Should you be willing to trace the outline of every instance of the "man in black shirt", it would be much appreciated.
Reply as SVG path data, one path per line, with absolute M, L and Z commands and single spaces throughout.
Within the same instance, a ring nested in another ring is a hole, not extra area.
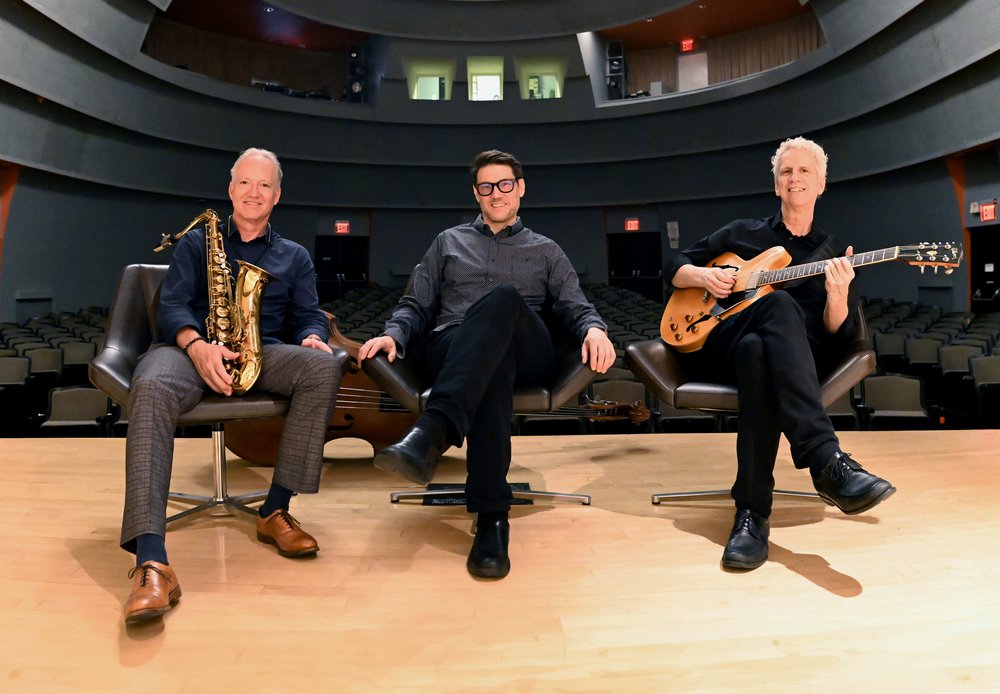
M 366 342 L 359 351 L 360 360 L 384 351 L 390 361 L 403 357 L 419 342 L 427 348 L 422 365 L 434 382 L 425 410 L 401 442 L 382 450 L 375 458 L 375 466 L 421 484 L 431 481 L 442 447 L 467 441 L 467 510 L 478 514 L 476 534 L 466 567 L 474 576 L 504 578 L 510 570 L 508 513 L 512 496 L 506 477 L 511 460 L 510 425 L 514 384 L 541 384 L 551 378 L 555 360 L 554 344 L 540 313 L 544 305 L 581 344 L 581 360 L 597 372 L 605 373 L 617 357 L 602 320 L 580 289 L 579 280 L 566 255 L 555 242 L 526 228 L 517 214 L 525 186 L 521 164 L 513 155 L 493 150 L 478 154 L 471 167 L 473 191 L 482 213 L 473 223 L 450 228 L 437 236 L 414 272 L 412 290 L 401 299 L 381 335 Z
M 776 454 L 781 433 L 787 436 L 796 468 L 809 468 L 819 496 L 849 514 L 865 512 L 896 492 L 889 482 L 869 473 L 840 449 L 839 441 L 821 403 L 818 374 L 833 366 L 844 345 L 857 330 L 849 308 L 858 301 L 852 289 L 853 266 L 841 256 L 852 255 L 853 249 L 826 235 L 814 223 L 815 202 L 825 189 L 827 156 L 819 145 L 802 137 L 783 141 L 772 159 L 776 194 L 781 199 L 780 212 L 771 218 L 735 220 L 676 256 L 664 275 L 674 288 L 702 288 L 721 300 L 730 295 L 735 280 L 730 270 L 705 266 L 722 253 L 731 252 L 747 261 L 774 245 L 784 247 L 792 257 L 791 264 L 827 257 L 825 273 L 769 293 L 713 328 L 700 350 L 677 355 L 687 370 L 719 382 L 736 383 L 739 391 L 737 455 L 739 472 L 731 492 L 737 507 L 735 523 L 721 561 L 725 567 L 751 569 L 766 562 Z

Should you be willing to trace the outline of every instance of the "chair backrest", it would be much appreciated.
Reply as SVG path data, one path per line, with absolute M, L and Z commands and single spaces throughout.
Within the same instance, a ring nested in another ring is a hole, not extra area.
M 591 391 L 595 400 L 603 400 L 629 404 L 637 402 L 647 403 L 647 394 L 645 386 L 640 382 L 633 380 L 611 380 L 592 383 Z
M 906 340 L 905 345 L 906 356 L 908 361 L 911 365 L 916 364 L 939 364 L 938 348 L 944 343 L 939 340 L 928 338 L 911 338 Z
M 0 386 L 11 385 L 24 385 L 26 382 L 30 373 L 30 361 L 27 357 L 17 356 L 8 356 L 4 357 L 0 357 Z
M 30 374 L 51 373 L 61 374 L 63 366 L 63 354 L 61 349 L 46 346 L 41 348 L 26 351 L 24 354 L 30 361 Z
M 959 376 L 970 373 L 969 360 L 973 357 L 982 355 L 984 351 L 981 347 L 968 345 L 946 345 L 939 348 L 939 358 L 943 375 L 950 375 Z
M 996 355 L 978 356 L 970 358 L 970 371 L 977 388 L 986 384 L 1000 385 L 1000 356 Z
M 46 420 L 51 425 L 58 423 L 95 423 L 109 413 L 108 396 L 96 388 L 90 387 L 64 387 L 52 389 L 49 394 L 49 411 Z
M 64 356 L 63 361 L 64 365 L 75 365 L 88 363 L 96 354 L 96 345 L 91 342 L 77 342 L 65 342 L 58 345 L 63 352 Z
M 890 411 L 900 413 L 926 413 L 923 401 L 922 386 L 920 379 L 910 376 L 895 374 L 885 374 L 887 375 L 869 376 L 862 381 L 862 405 L 865 410 Z
M 122 272 L 107 324 L 103 348 L 90 362 L 89 375 L 92 383 L 107 394 L 120 405 L 126 405 L 132 375 L 139 358 L 160 334 L 156 321 L 159 289 L 167 270 L 167 265 L 127 265 Z

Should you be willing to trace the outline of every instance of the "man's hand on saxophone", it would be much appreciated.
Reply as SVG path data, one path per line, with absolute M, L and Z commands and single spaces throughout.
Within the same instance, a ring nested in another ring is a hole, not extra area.
M 234 360 L 239 358 L 241 354 L 232 351 L 221 345 L 209 343 L 192 328 L 185 328 L 177 333 L 177 344 L 182 347 L 194 365 L 200 377 L 215 392 L 229 397 L 233 392 L 232 377 L 226 370 L 224 360 Z

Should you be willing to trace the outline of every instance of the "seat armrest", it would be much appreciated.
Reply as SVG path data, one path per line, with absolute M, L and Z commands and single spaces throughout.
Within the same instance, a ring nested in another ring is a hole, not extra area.
M 876 369 L 876 355 L 873 349 L 862 349 L 850 354 L 833 369 L 821 382 L 821 397 L 823 406 L 828 407 L 846 392 L 856 385 Z
M 675 403 L 676 392 L 678 388 L 686 383 L 687 379 L 676 357 L 669 347 L 660 338 L 629 343 L 625 349 L 625 360 L 627 365 L 641 382 L 663 403 L 672 407 L 681 407 Z
M 361 361 L 362 370 L 367 374 L 393 398 L 411 412 L 417 413 L 421 412 L 420 397 L 423 390 L 422 378 L 412 361 L 398 357 L 391 363 L 384 353 L 379 353 L 374 356 Z
M 582 361 L 581 353 L 577 350 L 558 356 L 555 368 L 555 377 L 549 389 L 550 395 L 549 411 L 555 411 L 575 398 L 589 387 L 596 378 L 598 374 Z
M 135 359 L 114 347 L 105 346 L 91 361 L 88 366 L 88 376 L 91 383 L 114 400 L 119 405 L 124 407 L 127 402 L 130 386 L 136 363 Z

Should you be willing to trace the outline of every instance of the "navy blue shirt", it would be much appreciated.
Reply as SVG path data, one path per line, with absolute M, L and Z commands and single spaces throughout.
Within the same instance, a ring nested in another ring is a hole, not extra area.
M 314 266 L 308 253 L 301 245 L 283 238 L 268 227 L 267 234 L 244 243 L 233 225 L 220 224 L 226 255 L 234 278 L 239 270 L 238 260 L 249 262 L 267 271 L 272 277 L 262 291 L 260 314 L 260 328 L 263 344 L 287 343 L 298 345 L 311 333 L 326 341 L 329 335 L 327 318 L 319 309 Z M 176 335 L 182 328 L 191 327 L 204 336 L 208 305 L 205 231 L 203 227 L 190 230 L 173 246 L 173 257 L 161 289 L 158 323 L 167 344 L 176 344 Z
M 409 343 L 429 331 L 441 330 L 461 322 L 470 307 L 500 284 L 513 286 L 529 306 L 540 312 L 543 306 L 551 305 L 551 311 L 572 335 L 582 342 L 591 326 L 606 330 L 607 326 L 581 290 L 578 276 L 564 252 L 554 241 L 525 227 L 520 218 L 495 235 L 479 216 L 473 223 L 460 225 L 443 231 L 435 238 L 414 274 L 412 288 L 402 299 L 385 325 L 384 334 L 391 336 L 404 352 Z

